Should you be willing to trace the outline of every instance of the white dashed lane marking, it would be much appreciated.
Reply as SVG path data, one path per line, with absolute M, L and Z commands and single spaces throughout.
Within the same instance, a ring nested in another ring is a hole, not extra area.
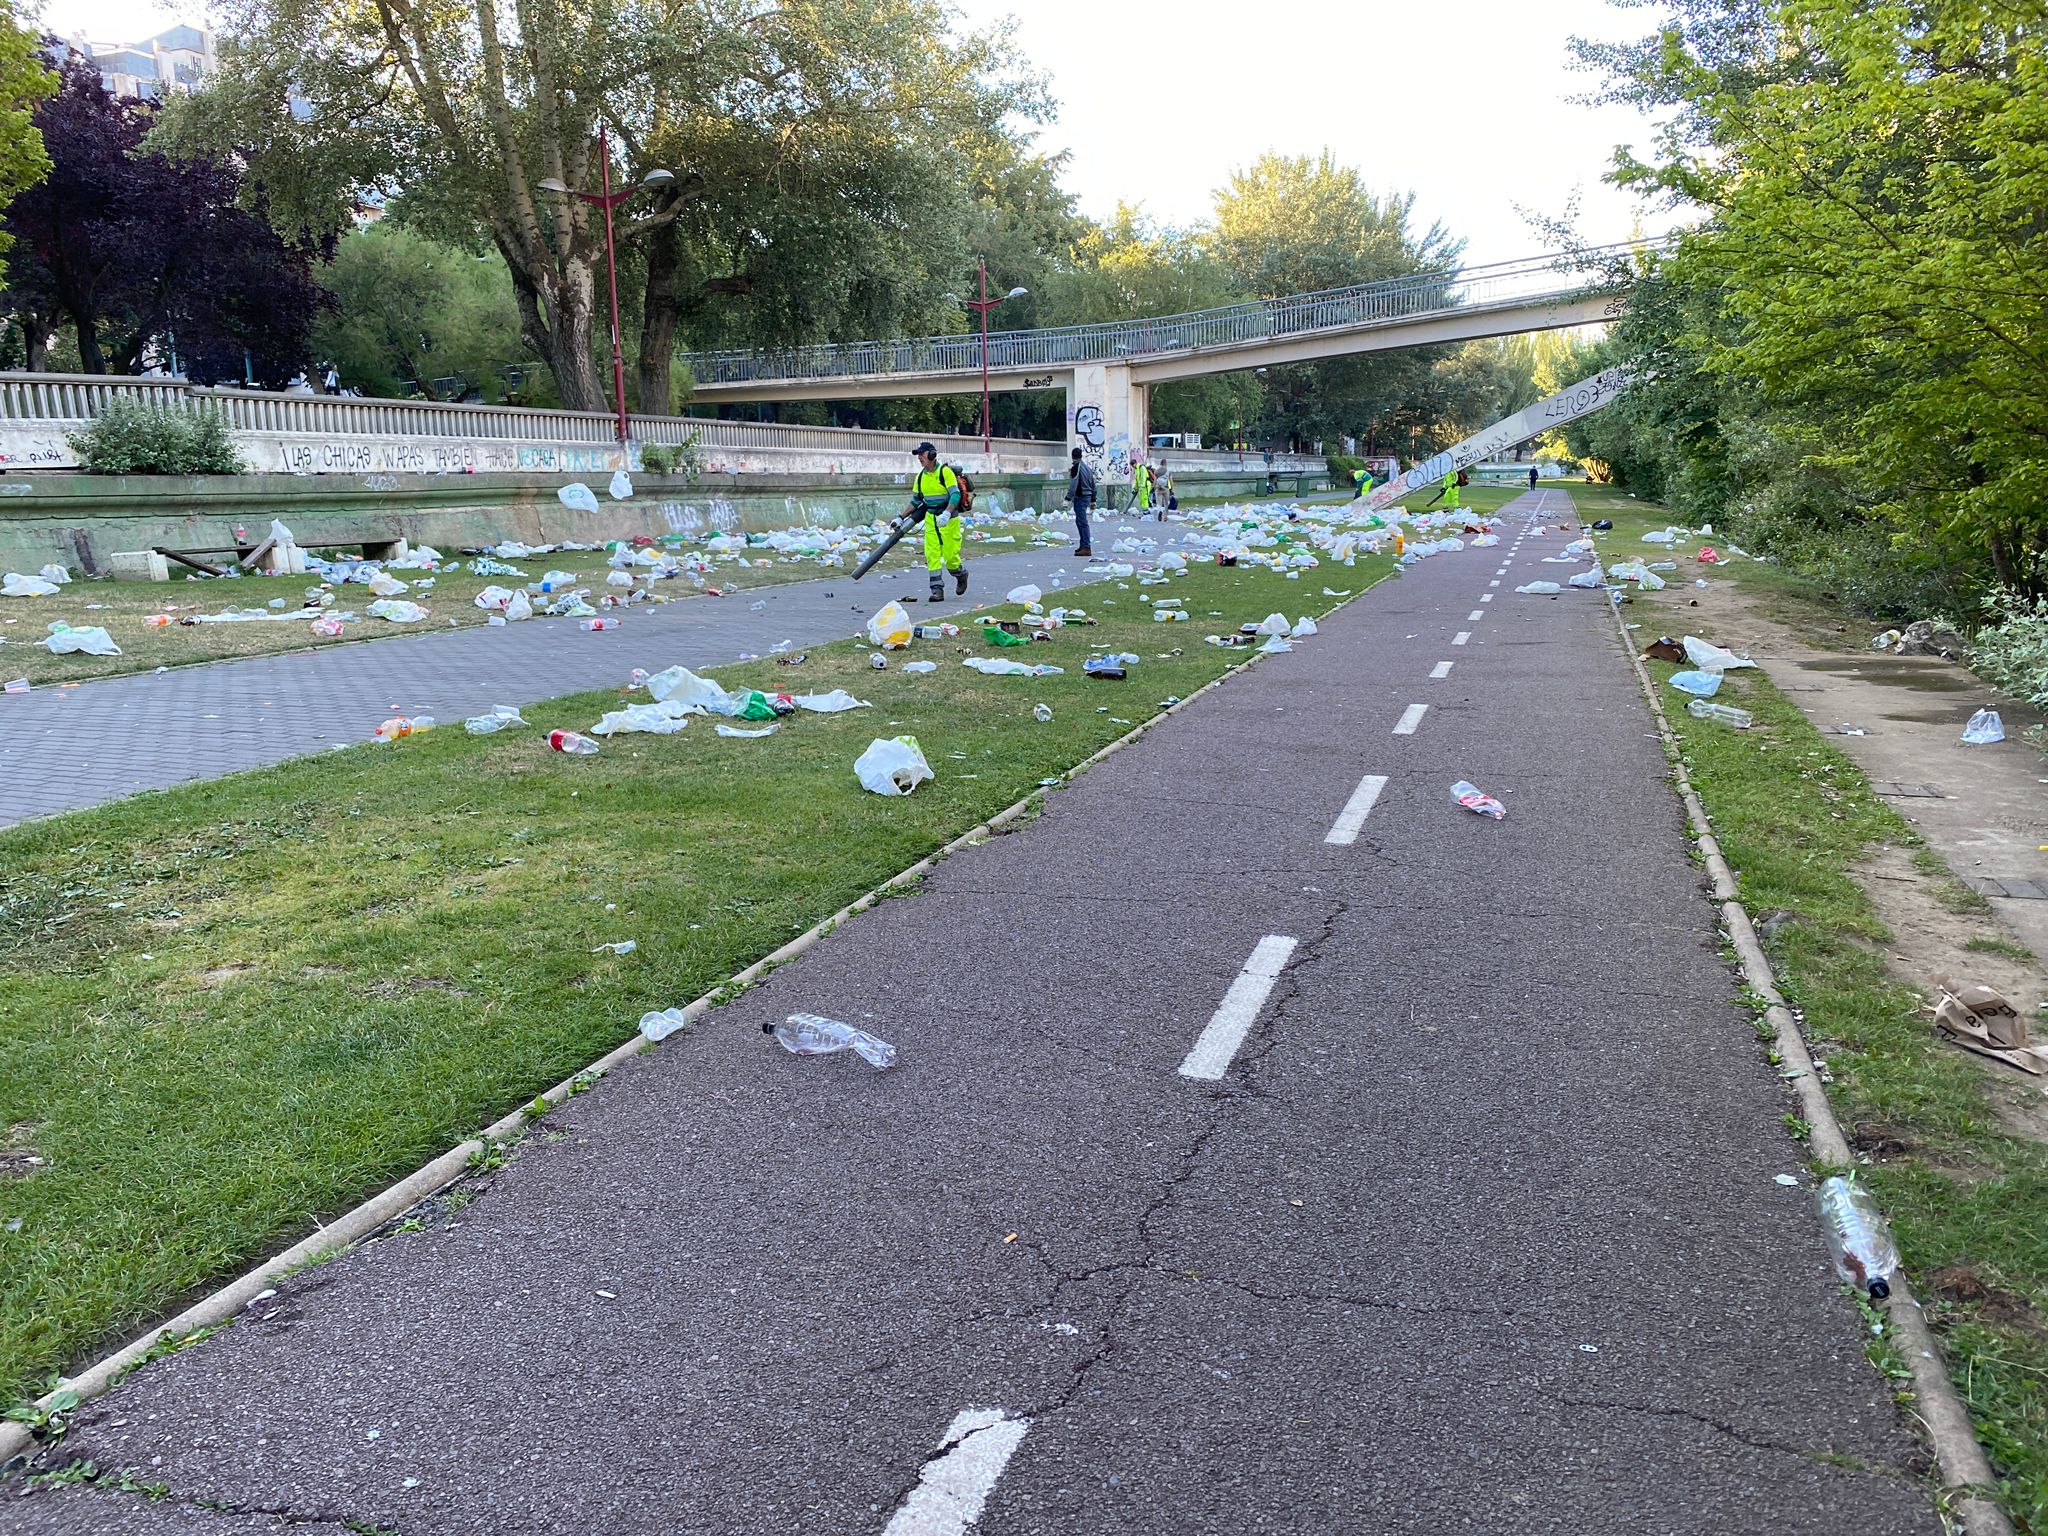
M 1386 775 L 1364 775 L 1325 839 L 1326 844 L 1347 845 L 1353 843 L 1387 782 Z
M 1448 677 L 1453 664 L 1450 660 L 1437 663 L 1430 673 L 1431 680 L 1442 680 Z
M 1030 1429 L 1029 1419 L 1011 1418 L 1002 1409 L 969 1409 L 954 1416 L 939 1444 L 938 1453 L 921 1467 L 918 1484 L 912 1488 L 884 1530 L 884 1536 L 964 1536 L 979 1519 L 987 1499 L 1007 1463 Z
M 1410 704 L 1404 711 L 1393 731 L 1394 735 L 1414 735 L 1429 707 L 1427 704 Z
M 1452 642 L 1453 646 L 1462 646 L 1468 643 L 1470 636 L 1470 631 L 1461 631 L 1454 638 Z
M 1178 1069 L 1180 1074 L 1195 1080 L 1220 1080 L 1255 1021 L 1266 999 L 1297 944 L 1296 938 L 1271 934 L 1261 939 L 1227 992 L 1224 999 Z M 885 1536 L 921 1536 L 920 1528 L 908 1528 L 900 1533 L 892 1526 Z

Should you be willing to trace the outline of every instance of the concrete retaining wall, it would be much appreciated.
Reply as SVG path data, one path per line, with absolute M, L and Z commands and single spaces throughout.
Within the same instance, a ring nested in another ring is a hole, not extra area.
M 0 477 L 0 569 L 31 571 L 53 560 L 88 574 L 104 574 L 117 551 L 230 545 L 238 521 L 258 540 L 276 517 L 307 547 L 396 537 L 450 551 L 512 539 L 533 543 L 847 524 L 894 516 L 907 501 L 907 477 L 876 474 L 637 475 L 631 501 L 611 502 L 600 476 L 590 481 L 602 508 L 595 516 L 567 510 L 555 494 L 572 477 L 558 474 L 481 473 L 457 475 L 251 475 L 235 477 L 111 477 L 44 473 Z M 979 511 L 1052 510 L 1064 492 L 1064 481 L 1049 474 L 976 475 Z M 1175 474 L 1186 496 L 1242 496 L 1263 487 L 1263 474 Z M 1325 475 L 1283 477 L 1283 489 L 1321 489 Z

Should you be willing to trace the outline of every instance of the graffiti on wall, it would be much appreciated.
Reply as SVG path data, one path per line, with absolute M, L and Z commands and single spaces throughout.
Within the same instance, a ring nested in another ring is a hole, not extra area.
M 1129 476 L 1131 472 L 1131 441 L 1128 433 L 1118 433 L 1109 439 L 1107 450 L 1107 468 L 1112 479 Z

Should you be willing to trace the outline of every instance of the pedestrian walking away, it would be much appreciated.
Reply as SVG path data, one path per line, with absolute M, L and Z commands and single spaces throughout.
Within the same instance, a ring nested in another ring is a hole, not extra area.
M 1177 510 L 1177 495 L 1174 489 L 1171 473 L 1163 468 L 1155 476 L 1153 491 L 1156 518 L 1163 521 L 1169 511 Z
M 1152 505 L 1152 476 L 1149 467 L 1140 461 L 1133 465 L 1133 488 L 1136 508 L 1142 514 L 1150 512 Z
M 1077 529 L 1078 545 L 1074 553 L 1083 557 L 1092 555 L 1089 515 L 1095 504 L 1097 489 L 1096 477 L 1080 447 L 1071 450 L 1071 463 L 1065 500 L 1073 509 Z
M 963 555 L 963 497 L 959 474 L 950 466 L 939 464 L 935 445 L 924 441 L 914 451 L 921 468 L 913 481 L 911 502 L 906 510 L 920 515 L 924 525 L 924 546 L 930 582 L 930 602 L 944 601 L 944 574 L 948 569 L 954 573 L 957 596 L 966 593 L 968 581 Z
M 1538 478 L 1538 468 L 1532 464 L 1527 472 L 1529 489 L 1533 491 L 1537 488 Z

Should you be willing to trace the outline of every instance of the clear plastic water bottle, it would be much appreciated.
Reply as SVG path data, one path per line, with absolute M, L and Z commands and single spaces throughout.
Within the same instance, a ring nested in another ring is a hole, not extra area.
M 1459 781 L 1450 788 L 1455 800 L 1467 809 L 1490 819 L 1500 820 L 1505 818 L 1505 806 L 1497 799 L 1484 793 L 1469 781 Z
M 1688 712 L 1697 718 L 1711 719 L 1738 729 L 1749 729 L 1753 724 L 1753 715 L 1749 712 L 1733 706 L 1717 703 L 1703 698 L 1693 698 L 1688 703 Z
M 1824 1180 L 1817 1195 L 1835 1268 L 1842 1279 L 1878 1300 L 1890 1294 L 1889 1279 L 1898 1269 L 1899 1254 L 1882 1215 L 1866 1191 L 1851 1178 L 1836 1176 Z
M 1050 723 L 1053 718 L 1053 713 L 1049 707 L 1043 703 L 1039 703 L 1034 706 L 1034 718 L 1041 723 Z
M 580 629 L 586 632 L 613 630 L 621 627 L 621 620 L 598 617 L 583 620 L 580 625 Z
M 784 1022 L 763 1024 L 763 1032 L 772 1034 L 785 1050 L 798 1055 L 827 1054 L 851 1048 L 879 1070 L 893 1065 L 897 1054 L 895 1046 L 846 1023 L 811 1014 L 799 1013 L 788 1016 Z
M 601 749 L 599 743 L 574 731 L 554 730 L 548 733 L 547 744 L 551 750 L 572 755 L 596 755 Z
M 642 1016 L 639 1025 L 640 1032 L 651 1041 L 658 1042 L 685 1026 L 687 1022 L 683 1008 L 672 1007 L 664 1010 L 648 1012 Z

